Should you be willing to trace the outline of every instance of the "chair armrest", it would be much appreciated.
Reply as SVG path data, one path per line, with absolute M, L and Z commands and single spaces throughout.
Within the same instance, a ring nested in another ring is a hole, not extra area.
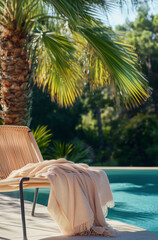
M 0 181 L 0 186 L 5 185 L 10 185 L 18 183 L 21 181 L 22 177 L 21 178 L 9 179 L 5 179 Z M 29 177 L 29 182 L 39 183 L 38 182 L 44 183 L 48 183 L 50 181 L 48 179 L 44 178 L 34 178 L 30 177 L 32 178 Z

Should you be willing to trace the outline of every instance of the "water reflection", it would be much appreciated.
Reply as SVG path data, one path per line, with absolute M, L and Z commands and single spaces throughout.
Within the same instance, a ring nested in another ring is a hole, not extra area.
M 108 170 L 106 172 L 109 178 L 115 202 L 115 207 L 109 210 L 108 218 L 117 220 L 144 228 L 154 232 L 158 232 L 158 170 L 150 171 L 144 170 L 146 171 L 138 170 Z

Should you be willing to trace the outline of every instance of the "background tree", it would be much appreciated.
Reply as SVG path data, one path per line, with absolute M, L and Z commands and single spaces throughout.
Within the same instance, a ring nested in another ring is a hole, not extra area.
M 125 25 L 116 27 L 117 31 L 124 33 L 124 37 L 126 42 L 135 46 L 139 58 L 141 63 L 143 72 L 148 76 L 150 86 L 152 87 L 152 94 L 149 100 L 141 108 L 138 108 L 133 111 L 129 111 L 123 110 L 120 117 L 117 121 L 111 122 L 113 133 L 110 140 L 112 144 L 113 149 L 111 154 L 111 158 L 116 161 L 121 165 L 128 166 L 126 165 L 139 166 L 157 166 L 158 163 L 157 158 L 157 143 L 158 130 L 157 126 L 158 122 L 158 113 L 157 109 L 158 105 L 158 87 L 157 83 L 158 77 L 158 71 L 157 67 L 158 61 L 158 43 L 157 39 L 158 37 L 157 33 L 158 25 L 157 18 L 158 20 L 158 15 L 150 15 L 150 9 L 146 6 L 141 6 L 138 11 L 138 16 L 134 22 L 127 22 Z
M 158 14 L 156 15 L 150 15 L 150 10 L 148 6 L 143 5 L 139 8 L 138 12 L 138 16 L 134 22 L 127 22 L 125 25 L 116 27 L 116 30 L 123 32 L 124 34 L 125 41 L 135 46 L 137 54 L 138 54 L 140 62 L 141 63 L 143 72 L 146 74 L 149 80 L 149 83 L 152 88 L 152 95 L 147 104 L 148 110 L 154 112 L 157 116 L 158 118 L 158 67 L 157 69 L 158 63 Z M 152 103 L 149 107 L 149 102 Z
M 124 119 L 120 120 L 114 128 L 113 126 L 113 133 L 112 137 L 113 149 L 111 158 L 116 161 L 119 166 L 158 166 L 158 147 L 157 149 L 158 143 L 158 121 L 156 115 L 152 115 L 139 113 L 133 117 L 129 119 L 128 116 L 124 116 Z
M 63 142 L 68 142 L 77 136 L 76 127 L 77 126 L 82 123 L 81 122 L 81 114 L 83 113 L 84 109 L 82 108 L 82 104 L 80 101 L 76 101 L 74 105 L 70 107 L 67 108 L 58 106 L 58 104 L 54 102 L 51 101 L 51 98 L 49 94 L 45 92 L 43 94 L 42 89 L 40 89 L 35 85 L 33 89 L 33 99 L 31 115 L 32 119 L 30 127 L 34 130 L 39 124 L 40 126 L 44 125 L 48 126 L 48 129 L 51 129 L 53 133 L 53 139 L 56 140 Z
M 30 110 L 32 95 L 32 75 L 34 75 L 34 80 L 37 84 L 50 92 L 52 100 L 56 99 L 60 105 L 71 105 L 77 97 L 81 95 L 84 84 L 84 77 L 81 71 L 80 66 L 76 63 L 77 53 L 75 44 L 72 38 L 72 33 L 76 32 L 86 40 L 94 50 L 98 57 L 98 61 L 106 68 L 109 74 L 109 78 L 120 91 L 127 106 L 133 106 L 137 105 L 149 97 L 147 82 L 138 69 L 137 57 L 134 53 L 132 47 L 127 45 L 120 40 L 117 35 L 94 18 L 96 11 L 96 4 L 106 10 L 111 6 L 117 6 L 108 1 L 99 0 L 88 1 L 80 0 L 76 1 L 70 0 L 63 1 L 45 0 L 0 0 L 0 22 L 1 30 L 0 34 L 1 60 L 1 118 L 5 124 L 29 125 L 30 119 Z

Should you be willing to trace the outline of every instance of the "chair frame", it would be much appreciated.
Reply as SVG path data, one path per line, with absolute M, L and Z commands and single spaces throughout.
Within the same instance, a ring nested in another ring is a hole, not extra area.
M 31 179 L 26 177 L 24 179 L 23 177 L 20 181 L 19 186 L 20 194 L 20 198 L 21 214 L 22 223 L 23 233 L 23 240 L 27 240 L 26 224 L 25 215 L 24 199 L 23 186 L 23 182 L 28 181 Z M 38 191 L 40 189 L 36 188 L 34 198 L 32 210 L 31 215 L 34 216 L 35 208 L 37 199 Z
M 37 178 L 24 177 L 19 180 L 19 188 L 17 189 L 16 190 L 20 189 L 19 190 L 20 194 L 20 200 L 21 216 L 22 225 L 23 235 L 23 240 L 28 240 L 27 236 L 26 225 L 25 211 L 24 200 L 24 192 L 25 186 L 24 188 L 24 183 L 28 182 L 32 180 L 37 180 L 35 181 L 41 183 L 41 181 L 40 177 L 39 179 Z M 34 216 L 35 212 L 35 210 L 37 199 L 39 188 L 35 187 L 35 191 L 33 203 L 32 207 L 31 216 Z M 46 179 L 41 179 L 43 180 L 45 181 L 42 181 L 46 183 L 49 181 Z M 49 187 L 47 184 L 45 187 Z M 4 185 L 2 184 L 0 184 L 0 185 Z
M 22 178 L 20 181 L 19 185 L 20 193 L 20 198 L 21 214 L 22 221 L 23 235 L 23 240 L 27 240 L 26 226 L 25 215 L 24 200 L 23 186 L 23 182 L 25 181 L 29 181 L 31 179 L 27 178 Z
M 3 178 L 5 179 L 0 180 L 0 191 L 2 190 L 2 192 L 13 191 L 19 190 L 20 192 L 20 199 L 21 215 L 23 234 L 23 240 L 28 240 L 27 236 L 26 225 L 25 213 L 24 198 L 24 191 L 22 191 L 26 188 L 33 188 L 37 189 L 35 191 L 33 205 L 31 215 L 34 216 L 36 203 L 38 194 L 39 187 L 50 187 L 50 183 L 49 183 L 48 179 L 41 178 L 24 177 L 20 178 L 16 178 L 11 180 Z M 37 152 L 38 157 L 37 158 L 40 156 L 38 154 L 41 154 L 36 142 L 35 141 L 36 147 L 34 144 L 34 146 L 36 149 L 36 154 Z M 7 127 L 11 128 L 15 127 L 17 128 L 21 128 L 21 126 L 6 126 Z M 8 190 L 5 190 L 5 186 L 9 186 L 12 188 Z M 29 133 L 32 131 L 28 128 L 26 131 Z M 33 184 L 33 186 L 29 186 L 29 182 Z M 5 128 L 5 125 L 4 126 L 0 126 Z M 39 160 L 36 161 L 39 162 Z M 2 185 L 2 189 L 1 188 Z

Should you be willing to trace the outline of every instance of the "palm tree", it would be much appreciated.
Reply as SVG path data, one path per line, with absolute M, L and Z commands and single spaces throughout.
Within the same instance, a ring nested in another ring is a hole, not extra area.
M 137 61 L 137 57 L 133 51 L 132 47 L 122 42 L 117 35 L 103 25 L 94 17 L 96 4 L 104 8 L 108 8 L 111 1 L 99 0 L 88 1 L 82 0 L 75 1 L 73 0 L 0 0 L 0 37 L 1 83 L 1 118 L 5 124 L 24 125 L 29 125 L 33 82 L 50 92 L 52 100 L 56 100 L 61 105 L 70 105 L 81 95 L 84 84 L 84 74 L 81 69 L 80 65 L 76 59 L 80 58 L 78 49 L 79 41 L 74 38 L 75 33 L 86 41 L 97 56 L 94 70 L 96 75 L 95 82 L 91 82 L 93 86 L 103 85 L 107 83 L 107 77 L 120 92 L 127 106 L 134 106 L 145 100 L 149 95 L 149 88 L 144 76 L 140 73 Z M 104 77 L 97 77 L 99 72 L 98 69 L 106 69 L 103 72 Z

